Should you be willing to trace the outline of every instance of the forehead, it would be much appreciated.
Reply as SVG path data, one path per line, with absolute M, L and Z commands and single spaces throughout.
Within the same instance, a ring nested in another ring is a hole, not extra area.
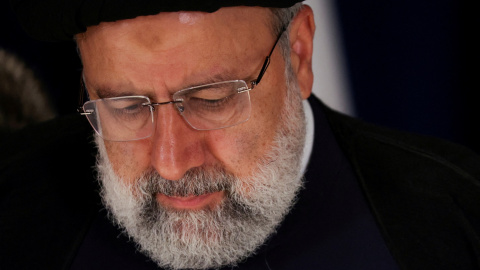
M 132 86 L 145 88 L 145 85 L 135 85 L 142 81 L 149 81 L 151 88 L 156 88 L 161 81 L 176 88 L 183 86 L 180 82 L 193 83 L 197 82 L 199 77 L 213 77 L 236 70 L 250 62 L 255 61 L 253 68 L 261 64 L 272 42 L 270 26 L 271 20 L 270 12 L 267 8 L 247 7 L 235 7 L 231 8 L 223 8 L 214 13 L 188 12 L 161 13 L 153 16 L 144 16 L 133 19 L 101 24 L 90 28 L 84 33 L 76 37 L 84 66 L 84 72 L 87 80 L 101 87 L 118 87 L 113 83 L 122 84 L 128 83 Z M 152 76 L 156 78 L 156 82 L 152 81 Z

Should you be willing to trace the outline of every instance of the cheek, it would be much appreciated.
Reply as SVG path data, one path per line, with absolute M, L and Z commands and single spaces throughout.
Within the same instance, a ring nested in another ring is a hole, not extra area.
M 150 164 L 151 142 L 148 140 L 139 140 L 141 141 L 125 142 L 105 142 L 105 144 L 109 159 L 116 174 L 124 179 L 128 182 L 132 181 L 142 174 L 146 170 L 149 168 Z
M 263 159 L 272 146 L 273 141 L 280 124 L 281 112 L 283 108 L 284 98 L 284 92 L 271 90 L 270 92 L 264 91 L 255 94 L 251 96 L 252 108 L 252 113 L 249 120 L 244 123 L 234 127 L 210 132 L 208 138 L 209 143 L 208 147 L 216 160 L 218 160 L 231 172 L 240 177 L 250 176 L 259 164 L 260 159 Z M 281 85 L 276 85 L 270 89 L 281 89 L 286 86 Z
M 238 176 L 241 176 L 249 171 L 249 169 L 256 159 L 256 142 L 260 141 L 257 134 L 245 131 L 236 127 L 222 130 L 211 131 L 207 137 L 208 145 L 208 151 L 211 155 L 210 162 L 206 161 L 213 164 L 220 163 L 228 171 Z
M 221 130 L 211 131 L 207 138 L 209 151 L 212 155 L 215 161 L 219 162 L 230 172 L 240 177 L 250 176 L 256 168 L 260 159 L 264 157 L 266 153 L 271 147 L 275 133 L 275 124 L 271 117 L 252 117 L 250 120 L 238 126 Z M 264 118 L 269 118 L 268 120 Z

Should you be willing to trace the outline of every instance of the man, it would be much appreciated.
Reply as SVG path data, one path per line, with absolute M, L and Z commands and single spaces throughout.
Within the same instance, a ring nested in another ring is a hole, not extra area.
M 311 61 L 314 26 L 312 9 L 295 1 L 273 2 L 268 1 L 212 3 L 181 3 L 122 4 L 72 3 L 62 15 L 63 23 L 38 22 L 34 18 L 24 22 L 33 35 L 53 39 L 75 36 L 84 68 L 82 82 L 90 100 L 82 105 L 81 111 L 96 132 L 94 148 L 84 119 L 71 117 L 26 130 L 9 141 L 1 158 L 2 222 L 2 265 L 6 268 L 95 269 L 357 269 L 474 269 L 480 265 L 479 159 L 467 150 L 446 143 L 374 127 L 331 111 L 310 95 L 313 81 Z M 31 5 L 13 5 L 21 17 L 35 16 Z M 59 5 L 51 5 L 44 12 L 58 12 Z M 32 133 L 43 140 L 39 143 L 32 142 Z M 314 132 L 315 139 L 305 135 Z

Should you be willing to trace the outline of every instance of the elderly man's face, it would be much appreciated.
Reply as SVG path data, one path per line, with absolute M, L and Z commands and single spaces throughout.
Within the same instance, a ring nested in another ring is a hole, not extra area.
M 174 92 L 187 87 L 223 80 L 242 79 L 248 81 L 255 79 L 275 39 L 268 25 L 268 17 L 264 9 L 227 9 L 214 15 L 197 13 L 175 13 L 144 17 L 117 23 L 110 23 L 89 29 L 84 40 L 79 43 L 83 61 L 86 86 L 92 100 L 107 96 L 146 95 L 156 102 L 170 101 Z M 196 131 L 188 125 L 172 105 L 156 107 L 156 129 L 152 138 L 133 142 L 106 142 L 108 156 L 116 173 L 128 181 L 132 181 L 151 166 L 163 177 L 169 180 L 178 180 L 190 169 L 197 167 L 221 166 L 238 176 L 248 175 L 260 157 L 271 144 L 277 127 L 284 96 L 285 82 L 283 61 L 277 48 L 274 53 L 272 62 L 261 84 L 251 93 L 252 117 L 245 123 L 231 128 L 209 131 Z M 174 208 L 195 209 L 216 205 L 225 196 L 221 191 L 205 196 L 182 200 L 159 195 L 157 200 Z
M 248 82 L 255 79 L 276 39 L 270 27 L 271 14 L 264 8 L 226 8 L 212 14 L 200 13 L 167 13 L 111 23 L 105 23 L 88 29 L 86 33 L 80 36 L 78 42 L 84 66 L 85 83 L 91 99 L 133 95 L 148 96 L 154 102 L 170 101 L 173 93 L 183 88 L 219 81 L 241 79 Z M 214 178 L 225 174 L 242 180 L 236 189 L 241 189 L 244 197 L 254 197 L 249 195 L 250 181 L 258 171 L 260 164 L 274 164 L 278 156 L 272 155 L 272 149 L 278 146 L 274 138 L 293 136 L 285 124 L 288 85 L 285 76 L 285 65 L 278 46 L 273 53 L 270 65 L 260 84 L 250 93 L 252 106 L 251 117 L 247 122 L 224 129 L 205 131 L 195 130 L 185 122 L 173 105 L 166 105 L 155 108 L 155 132 L 150 138 L 127 142 L 104 142 L 104 149 L 115 178 L 127 185 L 134 184 L 154 173 L 167 182 L 174 182 L 200 171 Z M 216 209 L 225 202 L 231 191 L 219 189 L 199 195 L 187 194 L 177 197 L 156 191 L 152 198 L 159 207 L 181 214 Z M 303 41 L 293 44 L 293 74 L 307 82 L 294 89 L 294 96 L 306 98 L 311 91 L 311 74 L 302 67 L 302 57 L 309 53 Z M 301 136 L 292 146 L 283 146 L 287 152 L 291 147 L 297 160 L 301 154 L 302 140 Z M 174 224 L 172 230 L 181 234 L 199 226 Z M 203 232 L 207 242 L 217 239 L 208 232 Z M 302 133 L 304 127 L 300 124 L 292 133 Z M 170 263 L 171 267 L 194 267 L 188 265 L 176 266 Z M 297 101 L 294 110 L 301 112 Z M 301 22 L 292 29 L 301 29 Z M 211 173 L 220 170 L 221 174 Z M 214 264 L 205 267 L 218 266 Z

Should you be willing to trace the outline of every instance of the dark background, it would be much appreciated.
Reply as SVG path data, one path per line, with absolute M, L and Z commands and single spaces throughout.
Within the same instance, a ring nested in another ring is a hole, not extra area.
M 473 1 L 457 0 L 415 1 L 411 0 L 399 1 L 369 0 L 360 1 L 338 0 L 334 2 L 340 27 L 348 74 L 356 113 L 358 117 L 371 122 L 395 128 L 444 138 L 464 145 L 480 153 L 480 131 L 478 126 L 480 111 L 476 94 L 479 89 L 479 42 L 475 37 L 479 35 L 480 17 L 474 13 Z M 78 102 L 78 97 L 81 65 L 77 55 L 74 42 L 42 42 L 33 40 L 24 33 L 11 12 L 6 0 L 0 4 L 0 46 L 17 55 L 28 64 L 41 79 L 49 91 L 58 115 L 75 113 Z
M 455 0 L 416 1 L 412 0 L 396 1 L 372 0 L 357 1 L 337 0 L 336 5 L 348 68 L 350 83 L 357 115 L 365 120 L 396 128 L 444 138 L 466 145 L 480 153 L 480 131 L 478 126 L 480 113 L 478 104 L 479 76 L 479 43 L 478 39 L 480 22 L 477 8 L 473 4 L 479 1 Z

